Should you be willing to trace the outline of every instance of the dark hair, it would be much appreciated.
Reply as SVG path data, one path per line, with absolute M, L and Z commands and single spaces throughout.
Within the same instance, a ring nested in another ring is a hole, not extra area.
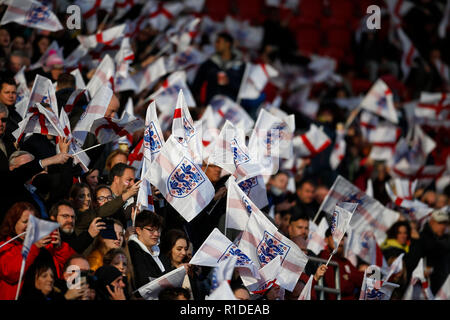
M 217 34 L 218 39 L 219 37 L 223 39 L 231 45 L 229 46 L 232 46 L 234 42 L 234 40 L 230 33 L 229 33 L 225 31 L 221 32 Z
M 51 208 L 49 212 L 49 216 L 51 217 L 55 217 L 56 218 L 58 213 L 59 207 L 63 205 L 67 206 L 73 209 L 73 205 L 70 201 L 63 199 L 55 203 Z
M 189 290 L 186 289 L 181 287 L 166 287 L 159 292 L 158 297 L 159 300 L 177 300 L 178 295 L 183 295 L 188 301 L 190 298 L 190 294 Z
M 112 195 L 113 193 L 110 187 L 110 186 L 103 184 L 100 185 L 97 185 L 97 186 L 94 191 L 94 195 L 96 200 L 97 200 L 97 192 L 102 189 L 108 189 L 111 193 Z
M 71 199 L 75 199 L 80 191 L 82 189 L 86 188 L 88 189 L 91 196 L 90 208 L 92 208 L 93 204 L 93 199 L 90 187 L 87 184 L 83 183 L 77 183 L 73 184 L 69 192 L 69 196 Z M 72 206 L 74 207 L 74 205 L 72 202 Z
M 117 163 L 111 170 L 109 174 L 109 180 L 111 184 L 114 180 L 114 178 L 115 176 L 122 177 L 126 169 L 130 169 L 134 171 L 136 170 L 135 168 L 127 164 L 123 163 Z
M 304 220 L 308 221 L 310 220 L 307 214 L 301 211 L 301 209 L 297 206 L 293 206 L 291 209 L 291 215 L 290 222 L 293 222 L 299 220 Z
M 16 235 L 15 230 L 15 226 L 21 217 L 23 212 L 26 210 L 32 211 L 36 217 L 40 217 L 40 214 L 32 204 L 28 202 L 17 202 L 9 208 L 6 214 L 0 227 L 0 241 L 4 240 L 10 236 L 12 237 Z
M 386 232 L 388 240 L 389 239 L 394 239 L 396 238 L 398 233 L 399 233 L 399 228 L 402 226 L 406 227 L 407 231 L 408 239 L 409 241 L 411 237 L 411 227 L 407 221 L 398 221 L 392 225 Z
M 162 238 L 161 244 L 160 247 L 161 252 L 171 259 L 170 252 L 172 250 L 176 243 L 178 239 L 185 239 L 188 245 L 189 245 L 189 239 L 185 232 L 179 229 L 171 229 L 166 232 Z
M 128 154 L 127 152 L 120 149 L 115 149 L 117 150 L 113 150 L 108 156 L 105 163 L 105 168 L 107 171 L 111 171 L 111 165 L 113 158 L 120 154 L 123 155 L 128 158 Z
M 17 87 L 17 84 L 15 80 L 13 79 L 15 78 L 8 77 L 2 78 L 4 77 L 0 78 L 0 91 L 3 87 L 4 82 L 5 83 L 9 85 L 13 85 Z
M 121 254 L 127 257 L 128 260 L 128 258 L 125 252 L 122 248 L 113 248 L 106 252 L 104 256 L 103 257 L 103 265 L 111 265 L 112 261 L 116 255 Z
M 290 176 L 288 172 L 281 170 L 271 176 L 271 179 L 273 179 L 282 174 L 286 175 L 289 179 Z
M 51 262 L 50 254 L 45 255 L 37 258 L 29 268 L 25 274 L 23 282 L 22 292 L 21 290 L 20 298 L 26 300 L 34 298 L 33 292 L 39 291 L 35 285 L 36 278 L 48 270 L 51 270 L 53 274 L 53 288 L 58 277 L 56 269 L 54 263 Z
M 316 185 L 313 180 L 309 179 L 303 179 L 299 181 L 296 185 L 296 189 L 298 189 L 302 188 L 303 185 L 307 183 L 313 185 L 315 187 Z
M 163 218 L 157 214 L 147 210 L 144 210 L 136 216 L 135 223 L 135 227 L 143 228 L 146 226 L 151 226 L 157 228 L 162 228 L 163 224 Z
M 57 79 L 57 85 L 59 89 L 68 88 L 75 88 L 76 86 L 76 80 L 74 76 L 72 74 L 68 73 L 63 73 L 59 75 Z

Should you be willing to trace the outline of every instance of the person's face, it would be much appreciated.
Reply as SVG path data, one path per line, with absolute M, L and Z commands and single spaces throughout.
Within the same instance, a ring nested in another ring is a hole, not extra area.
M 115 267 L 121 272 L 123 276 L 126 276 L 128 269 L 128 264 L 126 256 L 123 254 L 120 253 L 116 255 L 111 262 L 111 265 Z
M 41 54 L 44 54 L 45 52 L 48 48 L 50 44 L 49 39 L 45 37 L 44 37 L 40 39 L 37 45 L 38 45 L 39 50 Z
M 219 181 L 221 173 L 221 168 L 218 166 L 210 164 L 207 168 L 205 173 L 209 180 L 213 183 Z
M 124 289 L 125 288 L 125 284 L 123 280 L 123 276 L 119 276 L 119 277 L 115 279 L 115 280 L 110 283 L 110 286 L 114 287 L 112 288 L 116 287 Z
M 309 221 L 301 219 L 298 219 L 298 220 L 290 222 L 288 230 L 289 232 L 289 236 L 291 239 L 297 236 L 300 236 L 306 239 L 308 237 L 309 231 Z
M 116 115 L 118 110 L 120 106 L 120 103 L 117 97 L 113 94 L 110 102 L 105 113 L 104 117 L 108 117 L 112 118 Z
M 14 163 L 14 164 L 9 167 L 11 171 L 27 163 L 32 161 L 33 160 L 32 156 L 28 154 L 25 154 L 15 158 Z
M 17 235 L 18 235 L 26 231 L 29 218 L 30 215 L 34 215 L 34 213 L 32 211 L 28 210 L 24 210 L 20 218 L 16 223 L 14 230 L 16 234 Z M 19 238 L 24 239 L 25 237 L 25 235 L 24 235 Z
M 54 275 L 52 270 L 50 268 L 36 276 L 35 283 L 35 288 L 40 291 L 46 296 L 53 290 L 54 279 Z
M 146 247 L 150 249 L 154 246 L 158 244 L 158 242 L 160 235 L 161 230 L 160 229 L 153 226 L 146 226 L 142 228 L 136 226 L 136 231 L 138 235 L 138 238 Z
M 240 288 L 234 291 L 234 293 L 235 297 L 239 300 L 250 300 L 250 296 L 247 290 L 243 289 L 244 288 Z
M 345 235 L 339 244 L 338 248 L 336 253 L 337 255 L 342 257 L 344 252 L 344 244 L 345 242 L 347 237 Z M 331 235 L 325 239 L 329 248 L 333 251 L 334 249 L 334 243 L 332 235 Z
M 115 179 L 117 182 L 118 189 L 122 192 L 127 189 L 134 185 L 134 177 L 135 179 L 134 171 L 131 169 L 125 169 L 123 174 L 122 177 L 115 177 Z
M 278 174 L 277 176 L 271 179 L 271 185 L 285 192 L 288 184 L 288 176 L 284 174 Z
M 16 98 L 17 97 L 16 90 L 16 86 L 5 83 L 4 82 L 0 91 L 0 102 L 4 103 L 7 106 L 11 106 L 15 104 Z
M 6 113 L 2 112 L 0 114 L 0 136 L 1 136 L 5 133 L 6 129 L 6 125 L 7 119 Z
M 20 50 L 20 51 L 24 50 L 25 46 L 25 41 L 23 37 L 17 36 L 13 39 L 13 48 L 16 50 Z
M 80 258 L 75 258 L 71 260 L 70 265 L 78 267 L 80 271 L 88 271 L 90 270 L 90 266 L 88 261 L 86 259 Z M 63 275 L 64 279 L 67 280 L 71 275 L 72 274 L 66 271 L 65 271 Z
M 58 79 L 59 75 L 61 75 L 64 71 L 65 70 L 61 67 L 53 67 L 50 72 L 51 74 L 52 79 L 55 81 Z
M 188 300 L 183 294 L 179 294 L 176 298 L 175 300 Z
M 71 207 L 64 205 L 60 205 L 58 208 L 58 212 L 56 218 L 56 222 L 60 223 L 60 228 L 64 233 L 68 234 L 72 234 L 74 230 L 75 224 L 75 215 L 74 211 Z
M 429 224 L 434 234 L 435 232 L 436 236 L 441 237 L 444 235 L 449 224 L 446 222 L 438 222 L 431 218 L 429 222 Z
M 86 176 L 86 180 L 89 185 L 93 188 L 94 188 L 98 185 L 98 181 L 99 171 L 97 170 L 93 170 L 92 173 Z
M 301 187 L 301 188 L 297 190 L 297 193 L 299 197 L 302 202 L 307 204 L 312 202 L 314 198 L 314 193 L 315 189 L 314 186 L 309 183 L 304 183 Z
M 24 63 L 23 59 L 22 57 L 13 55 L 14 56 L 10 56 L 10 70 L 15 73 L 17 73 L 22 67 Z
M 217 37 L 216 41 L 215 42 L 215 49 L 218 54 L 220 54 L 224 52 L 230 48 L 230 44 L 221 37 Z
M 322 203 L 328 193 L 329 190 L 326 188 L 322 187 L 315 189 L 315 199 L 318 204 Z
M 7 47 L 10 43 L 10 36 L 8 31 L 3 29 L 1 30 L 0 31 L 0 45 L 3 47 Z
M 281 217 L 281 219 L 280 230 L 286 234 L 290 233 L 289 232 L 289 228 L 291 216 L 291 214 L 285 214 L 285 215 Z
M 91 200 L 91 196 L 90 192 L 88 188 L 82 188 L 77 195 L 75 201 L 75 206 L 81 211 L 85 211 L 89 209 L 90 207 Z
M 106 188 L 103 188 L 98 190 L 96 196 L 97 202 L 97 206 L 99 207 L 112 200 L 113 199 L 112 194 L 110 190 Z
M 404 245 L 407 243 L 408 239 L 408 235 L 407 228 L 404 226 L 400 226 L 398 229 L 397 235 L 396 238 L 398 242 L 402 245 Z
M 111 161 L 111 168 L 113 168 L 116 164 L 121 163 L 127 164 L 128 159 L 125 155 L 121 154 L 117 154 Z
M 183 262 L 187 255 L 188 247 L 188 245 L 185 239 L 178 239 L 173 247 L 171 251 L 171 259 L 174 265 L 179 265 Z
M 108 250 L 112 249 L 119 248 L 122 246 L 124 238 L 123 230 L 122 226 L 118 225 L 119 224 L 114 224 L 114 230 L 116 234 L 117 239 L 116 240 L 110 239 L 103 239 L 105 245 Z
M 442 194 L 438 196 L 436 201 L 435 208 L 439 209 L 444 207 L 448 205 L 448 197 L 445 195 Z

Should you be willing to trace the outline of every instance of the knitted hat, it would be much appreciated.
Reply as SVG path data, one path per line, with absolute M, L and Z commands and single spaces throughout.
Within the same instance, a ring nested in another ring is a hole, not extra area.
M 49 68 L 60 66 L 58 67 L 62 67 L 64 63 L 63 59 L 59 56 L 56 50 L 50 50 L 47 58 L 45 61 L 45 66 Z

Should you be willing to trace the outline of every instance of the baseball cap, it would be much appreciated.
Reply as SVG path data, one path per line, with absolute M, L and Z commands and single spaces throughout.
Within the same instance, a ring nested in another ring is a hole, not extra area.
M 432 215 L 431 215 L 434 220 L 439 223 L 445 222 L 449 222 L 449 219 L 448 206 L 446 206 L 444 207 L 439 209 L 432 212 Z

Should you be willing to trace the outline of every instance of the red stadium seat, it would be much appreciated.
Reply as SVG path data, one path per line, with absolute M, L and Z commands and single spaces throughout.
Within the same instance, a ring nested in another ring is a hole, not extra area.
M 323 14 L 323 0 L 302 0 L 300 1 L 299 10 L 299 14 L 302 16 L 307 16 L 313 18 L 320 18 Z
M 369 80 L 365 79 L 359 79 L 357 78 L 352 80 L 351 84 L 354 95 L 357 95 L 365 93 L 369 90 L 373 83 Z
M 343 19 L 351 19 L 353 16 L 356 9 L 356 7 L 352 1 L 348 0 L 329 0 L 329 2 L 330 16 L 334 18 Z
M 339 28 L 333 29 L 333 28 L 327 30 L 327 38 L 328 46 L 333 47 L 341 48 L 345 49 L 349 48 L 351 41 L 352 33 L 348 30 Z
M 204 9 L 205 13 L 212 19 L 218 21 L 223 21 L 227 15 L 231 15 L 232 13 L 231 1 L 206 0 L 205 2 Z
M 263 12 L 263 10 L 264 0 L 247 0 L 245 1 L 236 1 L 237 11 L 238 11 L 237 16 L 241 19 L 246 20 L 250 20 L 253 22 L 258 23 L 262 23 L 264 19 Z
M 322 30 L 337 29 L 348 29 L 350 26 L 350 21 L 347 19 L 342 19 L 331 17 L 323 17 L 320 21 L 320 26 Z
M 296 35 L 297 44 L 300 50 L 308 53 L 312 53 L 317 52 L 321 44 L 321 31 L 316 28 L 303 28 L 305 29 L 301 29 L 297 30 Z

